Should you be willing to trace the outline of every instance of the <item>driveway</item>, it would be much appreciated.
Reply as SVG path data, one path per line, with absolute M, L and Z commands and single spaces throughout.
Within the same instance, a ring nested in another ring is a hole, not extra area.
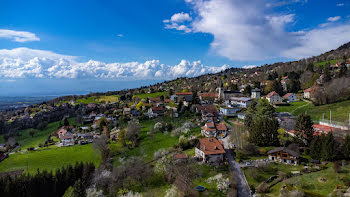
M 250 189 L 247 181 L 242 170 L 241 171 L 240 165 L 239 163 L 235 161 L 232 152 L 232 150 L 228 149 L 227 150 L 228 144 L 228 137 L 227 137 L 221 141 L 223 141 L 223 142 L 226 154 L 226 157 L 228 161 L 231 168 L 233 174 L 236 178 L 237 183 L 238 197 L 250 197 Z

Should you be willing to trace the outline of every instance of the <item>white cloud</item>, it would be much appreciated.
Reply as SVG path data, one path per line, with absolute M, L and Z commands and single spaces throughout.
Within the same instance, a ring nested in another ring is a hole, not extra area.
M 258 67 L 255 65 L 246 65 L 241 68 L 247 69 L 250 69 Z
M 39 41 L 40 41 L 40 37 L 39 39 L 34 33 L 23 31 L 17 31 L 5 29 L 0 29 L 0 38 L 2 38 L 11 39 L 12 41 L 19 42 Z
M 175 29 L 181 31 L 185 31 L 183 32 L 189 33 L 191 32 L 191 28 L 190 28 L 184 23 L 192 21 L 192 17 L 187 13 L 180 12 L 182 13 L 177 13 L 173 15 L 172 15 L 170 19 L 167 19 L 163 20 L 163 23 L 165 23 L 165 28 L 168 29 Z
M 161 79 L 172 79 L 185 76 L 190 77 L 196 76 L 208 73 L 218 72 L 229 67 L 226 65 L 220 67 L 212 67 L 203 65 L 200 61 L 188 62 L 190 61 L 183 60 L 178 64 L 173 66 L 169 65 L 161 64 L 159 60 L 151 60 L 143 63 L 137 62 L 131 62 L 121 63 L 117 62 L 113 63 L 107 63 L 91 60 L 87 62 L 77 62 L 77 57 L 58 54 L 50 51 L 37 50 L 26 48 L 15 48 L 17 49 L 8 50 L 4 49 L 0 50 L 0 78 L 10 79 L 23 78 L 98 78 L 121 79 Z
M 117 37 L 124 37 L 124 35 L 122 34 L 118 34 Z
M 346 42 L 350 41 L 350 37 L 344 33 L 350 31 L 349 25 L 345 24 L 334 24 L 320 25 L 314 29 L 300 30 L 293 32 L 287 30 L 287 26 L 293 26 L 296 17 L 294 13 L 278 12 L 273 7 L 287 5 L 293 3 L 298 3 L 303 4 L 308 2 L 305 0 L 286 0 L 281 2 L 268 0 L 200 0 L 185 0 L 193 10 L 193 19 L 184 24 L 172 24 L 169 19 L 165 27 L 169 29 L 175 29 L 189 33 L 209 33 L 215 38 L 211 44 L 211 49 L 219 55 L 234 61 L 258 60 L 262 60 L 285 57 L 296 58 L 303 58 L 312 55 L 317 55 L 328 50 L 333 49 Z M 318 35 L 322 32 L 329 40 L 325 43 L 323 37 Z M 333 17 L 328 20 L 335 21 L 341 17 Z M 271 6 L 265 6 L 270 2 Z
M 173 22 L 178 23 L 180 23 L 186 21 L 190 21 L 193 19 L 188 15 L 190 14 L 186 13 L 180 12 L 182 13 L 177 13 L 172 16 L 170 20 Z
M 341 19 L 341 16 L 336 16 L 332 17 L 330 17 L 326 20 L 330 22 L 335 22 Z
M 344 3 L 340 3 L 336 4 L 336 6 L 340 7 L 344 6 Z

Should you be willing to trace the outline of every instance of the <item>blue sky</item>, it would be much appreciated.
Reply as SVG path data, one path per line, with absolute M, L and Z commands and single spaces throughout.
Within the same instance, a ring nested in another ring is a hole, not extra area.
M 34 1 L 0 0 L 0 79 L 12 82 L 18 80 L 47 79 L 88 79 L 129 80 L 170 79 L 182 76 L 189 77 L 211 72 L 216 72 L 229 67 L 257 66 L 272 62 L 294 60 L 319 54 L 335 48 L 350 40 L 350 0 L 344 0 L 205 0 L 142 0 L 86 1 L 59 0 L 55 1 L 39 0 Z

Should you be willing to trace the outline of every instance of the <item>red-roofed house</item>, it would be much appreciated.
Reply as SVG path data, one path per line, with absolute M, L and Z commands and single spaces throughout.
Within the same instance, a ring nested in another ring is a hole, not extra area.
M 226 136 L 227 134 L 227 128 L 225 124 L 223 123 L 215 124 L 212 122 L 208 122 L 200 129 L 202 129 L 201 132 L 203 136 L 210 137 L 218 137 L 222 138 Z
M 281 98 L 279 94 L 277 92 L 273 91 L 269 93 L 266 97 L 267 100 L 271 103 L 277 103 L 281 102 Z
M 202 117 L 203 120 L 206 121 L 210 120 L 211 121 L 215 121 L 217 119 L 218 115 L 218 111 L 217 111 L 215 106 L 213 105 L 197 105 L 196 107 L 196 111 L 197 113 L 201 113 Z
M 203 138 L 199 140 L 199 142 L 195 148 L 195 156 L 199 158 L 202 158 L 204 162 L 219 162 L 223 161 L 224 157 L 225 151 L 221 143 L 215 138 L 211 137 L 212 138 Z
M 297 98 L 296 94 L 294 93 L 288 93 L 284 95 L 283 98 L 284 99 L 288 101 L 289 102 L 295 102 Z
M 304 89 L 304 93 L 303 97 L 307 99 L 311 99 L 311 95 L 312 89 L 311 87 L 309 88 L 305 90 Z
M 161 105 L 160 107 L 151 107 L 148 111 L 148 116 L 151 117 L 155 117 L 160 116 L 164 114 L 164 109 Z

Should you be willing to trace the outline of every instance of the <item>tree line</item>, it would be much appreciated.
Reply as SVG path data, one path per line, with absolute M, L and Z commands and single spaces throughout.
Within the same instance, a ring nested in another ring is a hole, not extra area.
M 0 178 L 0 196 L 5 197 L 22 197 L 26 196 L 45 197 L 49 196 L 56 197 L 60 197 L 63 195 L 67 188 L 75 184 L 78 180 L 83 183 L 86 188 L 90 183 L 91 178 L 95 170 L 95 167 L 93 163 L 87 163 L 77 162 L 73 167 L 71 164 L 51 172 L 45 171 L 38 171 L 34 174 L 30 174 L 28 173 L 17 176 L 12 176 L 8 175 Z

